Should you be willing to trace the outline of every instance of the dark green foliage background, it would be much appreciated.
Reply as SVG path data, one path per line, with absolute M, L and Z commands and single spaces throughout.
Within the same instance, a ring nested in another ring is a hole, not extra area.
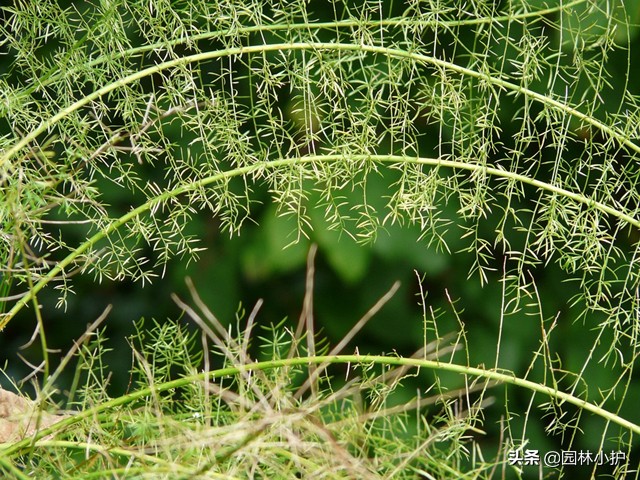
M 106 327 L 114 349 L 108 358 L 113 372 L 111 380 L 114 393 L 123 391 L 127 386 L 130 355 L 125 339 L 133 330 L 133 322 L 142 317 L 159 319 L 179 317 L 180 311 L 169 295 L 176 292 L 183 299 L 189 298 L 184 279 L 191 276 L 202 298 L 220 320 L 233 324 L 259 300 L 265 300 L 257 321 L 266 325 L 287 318 L 292 326 L 301 312 L 305 287 L 307 253 L 314 242 L 319 248 L 315 266 L 314 309 L 317 328 L 334 344 L 399 279 L 402 288 L 348 348 L 363 353 L 397 352 L 408 356 L 423 344 L 423 320 L 419 297 L 420 287 L 427 292 L 427 304 L 436 312 L 440 334 L 461 330 L 454 309 L 465 327 L 470 365 L 494 365 L 502 302 L 501 272 L 508 252 L 493 250 L 488 264 L 494 269 L 483 286 L 478 274 L 472 272 L 473 254 L 460 250 L 467 246 L 462 240 L 464 221 L 458 218 L 455 200 L 446 206 L 445 217 L 453 220 L 446 237 L 451 254 L 427 245 L 416 226 L 386 225 L 371 244 L 359 244 L 347 234 L 329 230 L 321 210 L 314 207 L 318 197 L 311 192 L 308 202 L 311 224 L 297 243 L 296 221 L 279 215 L 263 187 L 257 185 L 254 190 L 250 219 L 238 235 L 231 236 L 221 231 L 219 221 L 207 212 L 197 214 L 188 228 L 206 249 L 195 262 L 172 260 L 162 278 L 144 286 L 127 281 L 98 283 L 87 277 L 77 277 L 66 311 L 55 309 L 57 293 L 49 289 L 40 294 L 50 346 L 64 352 L 109 303 L 114 306 Z M 545 318 L 558 320 L 552 344 L 564 369 L 579 371 L 597 334 L 592 327 L 600 321 L 596 314 L 587 319 L 578 317 L 584 305 L 571 305 L 580 287 L 553 262 L 532 270 Z M 503 319 L 501 367 L 524 373 L 540 340 L 540 321 L 533 308 Z M 603 102 L 596 116 L 604 118 L 607 111 L 617 109 L 627 70 L 638 72 L 640 6 L 626 1 L 633 26 L 630 32 L 630 57 L 637 63 L 627 66 L 627 53 L 622 50 L 613 53 L 609 66 L 620 69 L 600 93 Z M 22 368 L 14 356 L 33 333 L 33 312 L 25 309 L 0 336 L 0 352 L 9 376 L 19 378 L 32 370 L 25 364 Z M 367 194 L 382 220 L 396 173 L 384 170 L 370 179 Z M 532 447 L 544 451 L 563 447 L 563 438 L 544 434 L 544 418 L 537 424 L 530 420 L 527 433 Z M 572 447 L 599 450 L 601 419 L 582 418 L 583 432 Z M 123 213 L 139 200 L 105 182 L 98 185 L 106 202 Z M 488 408 L 486 415 L 486 449 L 495 448 L 499 433 L 500 408 Z M 495 153 L 498 159 L 509 147 L 511 119 L 524 100 L 515 96 L 512 105 L 503 106 L 503 151 Z M 610 386 L 609 370 L 591 365 L 589 394 L 597 399 L 597 389 Z M 638 421 L 637 406 L 640 401 L 640 380 L 630 389 L 620 415 Z M 418 127 L 430 133 L 419 147 L 422 152 L 437 152 L 438 128 L 417 119 Z M 27 73 L 11 70 L 13 51 L 0 46 L 0 74 L 19 78 Z M 509 390 L 510 410 L 525 409 L 530 396 L 513 388 Z M 323 1 L 314 1 L 308 6 L 318 20 L 331 20 L 332 14 Z M 294 132 L 298 119 L 285 90 L 280 102 Z M 165 125 L 167 135 L 188 150 L 190 138 L 183 138 L 178 124 Z M 433 377 L 424 371 L 407 390 L 408 398 L 416 388 L 426 391 Z M 399 1 L 386 0 L 382 9 L 390 15 L 401 15 L 406 7 Z M 490 215 L 481 222 L 480 235 L 493 236 L 497 219 Z M 20 352 L 32 362 L 39 363 L 40 351 L 36 345 Z M 628 249 L 640 238 L 637 231 L 629 230 L 628 237 L 617 240 Z M 83 226 L 72 226 L 65 231 L 80 242 L 87 233 Z M 160 174 L 153 165 L 140 166 L 138 173 L 153 179 Z M 441 376 L 442 386 L 461 387 L 460 377 Z M 496 387 L 492 392 L 498 405 L 505 401 L 505 387 Z M 92 2 L 73 2 L 82 15 L 92 10 Z M 46 43 L 35 55 L 48 56 L 57 46 Z M 356 194 L 345 190 L 344 194 L 354 206 L 360 201 Z M 591 132 L 574 130 L 576 145 Z M 11 133 L 10 127 L 0 117 L 0 135 Z M 630 82 L 631 93 L 640 94 L 640 82 Z M 363 68 L 376 67 L 373 55 L 364 61 Z M 465 65 L 465 51 L 450 52 Z M 237 86 L 241 92 L 251 87 L 242 83 Z M 524 241 L 514 236 L 510 241 L 516 245 Z M 536 86 L 544 92 L 545 78 Z M 149 247 L 145 253 L 153 259 L 154 253 Z M 11 13 L 1 10 L 6 22 Z M 570 54 L 559 61 L 571 62 Z M 138 32 L 130 31 L 128 35 L 134 39 Z M 551 173 L 541 171 L 540 180 Z M 501 2 L 493 2 L 498 12 Z M 569 147 L 566 156 L 575 155 Z M 381 145 L 381 152 L 391 148 Z M 540 0 L 540 8 L 548 3 Z

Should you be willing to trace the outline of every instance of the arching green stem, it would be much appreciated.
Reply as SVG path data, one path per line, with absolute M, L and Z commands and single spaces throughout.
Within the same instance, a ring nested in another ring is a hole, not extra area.
M 231 178 L 248 175 L 268 169 L 276 169 L 298 164 L 328 163 L 349 160 L 357 161 L 368 160 L 386 164 L 396 164 L 409 163 L 471 171 L 480 171 L 499 178 L 511 179 L 544 191 L 561 195 L 572 200 L 603 212 L 640 229 L 640 221 L 608 205 L 593 200 L 583 194 L 577 193 L 519 174 L 501 169 L 451 160 L 393 155 L 310 155 L 304 157 L 283 159 L 265 162 L 260 162 L 204 178 L 198 181 L 182 185 L 171 190 L 165 191 L 142 204 L 115 220 L 106 227 L 93 235 L 58 263 L 29 290 L 0 320 L 0 332 L 13 317 L 43 288 L 81 255 L 123 225 L 169 199 L 214 183 Z

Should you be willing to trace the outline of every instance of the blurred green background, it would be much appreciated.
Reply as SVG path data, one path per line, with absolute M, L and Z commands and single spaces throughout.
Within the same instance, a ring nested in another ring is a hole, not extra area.
M 440 335 L 465 329 L 471 365 L 494 366 L 503 302 L 501 276 L 506 252 L 491 250 L 489 263 L 493 270 L 484 286 L 472 272 L 473 254 L 461 251 L 466 247 L 455 201 L 448 204 L 444 216 L 452 221 L 446 236 L 451 254 L 427 245 L 416 226 L 384 225 L 373 244 L 358 245 L 349 234 L 329 230 L 320 209 L 314 209 L 314 193 L 309 199 L 311 226 L 297 243 L 296 221 L 286 216 L 279 216 L 265 188 L 257 184 L 250 219 L 236 237 L 221 233 L 218 219 L 205 212 L 196 215 L 188 228 L 206 249 L 195 262 L 173 260 L 162 277 L 145 286 L 127 281 L 97 283 L 80 275 L 73 279 L 75 294 L 70 296 L 66 311 L 55 309 L 58 294 L 50 289 L 40 295 L 50 347 L 65 352 L 107 305 L 114 305 L 105 327 L 113 349 L 107 359 L 113 374 L 111 381 L 114 394 L 126 389 L 131 356 L 125 337 L 133 332 L 133 322 L 143 317 L 159 319 L 180 317 L 180 311 L 170 297 L 173 292 L 189 303 L 190 299 L 184 279 L 190 276 L 203 300 L 222 322 L 235 323 L 240 311 L 250 310 L 259 299 L 265 299 L 257 320 L 261 324 L 276 323 L 286 317 L 293 326 L 301 313 L 305 286 L 307 254 L 312 243 L 319 245 L 315 266 L 314 311 L 317 328 L 335 345 L 347 331 L 398 279 L 402 287 L 349 346 L 346 352 L 396 352 L 408 356 L 422 346 L 424 335 L 423 311 L 418 293 L 427 292 L 428 311 L 434 311 Z M 579 371 L 597 334 L 588 324 L 575 321 L 584 305 L 571 306 L 571 301 L 579 292 L 579 286 L 553 262 L 533 270 L 545 321 L 558 320 L 551 346 L 565 370 Z M 540 315 L 534 306 L 504 318 L 500 366 L 524 374 L 540 342 Z M 19 350 L 29 339 L 35 326 L 32 312 L 27 309 L 0 335 L 0 350 L 8 377 L 21 378 L 33 370 L 15 357 L 17 352 L 37 365 L 42 357 L 38 345 Z M 608 66 L 614 71 L 609 84 L 600 92 L 603 102 L 599 117 L 617 108 L 627 72 L 627 53 L 621 49 L 611 54 Z M 395 172 L 383 170 L 370 178 L 367 195 L 382 221 Z M 527 433 L 533 448 L 546 451 L 563 446 L 563 437 L 544 434 L 543 411 L 533 410 L 540 422 L 529 420 Z M 574 448 L 600 449 L 598 432 L 604 422 L 584 415 L 581 423 L 583 433 L 575 439 Z M 98 185 L 114 212 L 127 210 L 137 199 L 105 182 Z M 489 407 L 485 424 L 487 434 L 483 442 L 489 450 L 496 447 L 503 408 Z M 502 133 L 506 149 L 513 134 L 510 117 L 522 106 L 522 98 L 513 97 L 513 105 L 503 108 Z M 620 414 L 638 420 L 636 405 L 640 402 L 640 387 L 632 385 Z M 418 126 L 424 133 L 422 151 L 437 151 L 438 127 L 425 123 Z M 510 411 L 524 411 L 530 399 L 529 392 L 509 389 Z M 606 386 L 614 380 L 607 368 L 590 367 L 589 380 L 595 386 Z M 418 389 L 425 391 L 434 382 L 431 374 L 423 371 L 407 389 L 407 399 Z M 20 79 L 21 73 L 11 70 L 12 51 L 5 48 L 0 59 L 0 74 Z M 638 32 L 636 26 L 628 33 L 634 60 L 631 71 L 638 72 Z M 331 19 L 323 1 L 313 1 L 308 7 L 319 21 Z M 407 6 L 388 0 L 381 3 L 390 16 L 401 15 Z M 480 235 L 493 239 L 496 219 L 490 217 L 481 223 Z M 70 243 L 81 241 L 86 232 L 77 225 L 66 231 Z M 282 112 L 288 112 L 292 126 L 298 120 L 287 95 L 282 98 Z M 180 138 L 180 128 L 168 126 L 167 133 L 187 148 L 190 138 Z M 459 387 L 462 379 L 452 375 L 441 376 L 442 386 Z M 637 24 L 640 14 L 638 3 L 626 2 L 631 19 Z M 638 236 L 634 233 L 618 241 L 627 252 Z M 504 386 L 493 389 L 497 406 L 505 402 Z M 144 165 L 139 171 L 152 178 L 159 173 L 154 166 Z M 75 2 L 80 13 L 92 8 L 91 2 Z M 541 8 L 555 2 L 529 1 L 531 8 Z M 358 204 L 357 194 L 344 190 L 347 201 Z M 640 94 L 640 82 L 630 82 L 631 93 Z M 595 326 L 601 319 L 594 313 L 587 321 Z M 472 27 L 460 34 L 473 40 Z M 0 120 L 1 135 L 11 130 Z M 524 241 L 514 233 L 513 244 Z M 429 330 L 426 338 L 433 341 L 434 331 Z M 148 248 L 145 254 L 154 259 L 154 252 Z M 558 61 L 572 61 L 569 54 Z M 47 55 L 46 45 L 38 54 Z M 570 142 L 567 156 L 573 155 Z M 493 2 L 497 12 L 501 2 Z M 576 139 L 585 132 L 575 131 Z M 622 45 L 626 37 L 616 39 Z M 467 61 L 458 54 L 461 64 Z

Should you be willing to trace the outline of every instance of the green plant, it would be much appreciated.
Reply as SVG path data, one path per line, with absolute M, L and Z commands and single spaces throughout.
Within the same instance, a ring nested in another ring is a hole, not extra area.
M 24 476 L 40 467 L 73 471 L 77 451 L 95 449 L 96 455 L 85 455 L 89 467 L 100 458 L 95 475 L 144 475 L 142 466 L 160 468 L 166 476 L 234 476 L 222 467 L 237 454 L 255 455 L 254 446 L 272 426 L 267 416 L 245 417 L 247 413 L 300 413 L 301 421 L 260 476 L 290 476 L 329 466 L 337 459 L 317 445 L 335 440 L 316 415 L 337 406 L 348 409 L 326 417 L 345 426 L 353 412 L 343 402 L 342 392 L 324 375 L 325 362 L 357 365 L 364 371 L 358 386 L 380 392 L 366 412 L 358 410 L 361 421 L 342 452 L 343 468 L 335 476 L 527 477 L 533 471 L 507 464 L 508 449 L 526 448 L 537 427 L 558 438 L 562 448 L 623 452 L 620 465 L 596 465 L 581 470 L 592 475 L 637 476 L 637 434 L 633 405 L 640 395 L 633 382 L 638 353 L 638 160 L 640 158 L 638 88 L 630 82 L 636 67 L 639 10 L 633 1 L 579 0 L 547 4 L 544 0 L 503 2 L 19 2 L 3 8 L 0 42 L 4 55 L 0 79 L 0 331 L 29 307 L 36 318 L 42 351 L 41 400 L 55 394 L 57 381 L 70 356 L 55 369 L 50 356 L 41 299 L 50 288 L 58 292 L 58 308 L 65 308 L 77 274 L 98 282 L 132 280 L 146 284 L 161 276 L 175 256 L 188 264 L 203 254 L 198 232 L 189 230 L 203 210 L 216 217 L 222 230 L 237 236 L 262 202 L 272 202 L 278 214 L 293 219 L 294 242 L 304 240 L 314 227 L 335 230 L 364 244 L 375 243 L 381 230 L 415 224 L 426 247 L 449 254 L 469 253 L 474 258 L 470 270 L 456 273 L 496 291 L 494 358 L 475 357 L 473 333 L 459 303 L 449 299 L 449 314 L 428 308 L 427 293 L 420 290 L 424 349 L 432 345 L 434 359 L 321 354 L 309 339 L 305 350 L 299 346 L 303 329 L 289 336 L 282 325 L 272 332 L 272 356 L 262 363 L 250 363 L 250 328 L 237 340 L 198 323 L 207 341 L 200 351 L 178 323 L 154 324 L 151 339 L 140 328 L 135 345 L 137 379 L 150 385 L 111 400 L 102 386 L 101 344 L 80 349 L 77 381 L 68 401 L 81 411 L 4 448 L 2 465 L 7 475 Z M 408 434 L 409 442 L 389 422 L 370 428 L 363 416 L 389 412 L 382 406 L 399 383 L 380 381 L 369 366 L 403 367 L 434 371 L 435 398 L 444 405 L 438 415 L 421 416 L 407 428 L 426 429 L 439 442 L 421 444 Z M 171 438 L 191 439 L 192 430 L 180 430 L 190 402 L 199 402 L 204 431 L 225 440 L 227 434 L 237 440 L 217 454 L 201 457 L 202 452 L 186 447 L 178 460 L 170 446 Z M 500 446 L 482 446 L 479 415 L 489 403 L 489 385 L 510 384 L 532 393 L 522 410 L 513 388 L 504 389 Z M 521 372 L 508 343 L 520 327 L 539 336 Z M 550 305 L 539 292 L 545 274 L 563 278 L 573 297 Z M 578 357 L 564 358 L 559 347 L 576 328 L 592 332 Z M 287 376 L 304 375 L 306 366 L 312 407 L 285 387 Z M 223 369 L 197 374 L 215 341 L 229 364 Z M 237 393 L 218 391 L 207 382 L 221 375 L 234 375 Z M 464 410 L 460 416 L 448 401 L 450 389 L 466 388 Z M 405 459 L 388 470 L 388 453 L 411 444 Z M 124 405 L 123 415 L 134 417 L 141 431 L 105 412 Z M 178 388 L 187 406 L 157 392 Z M 328 253 L 333 262 L 348 271 L 349 257 Z M 36 451 L 56 447 L 67 456 L 42 457 Z M 94 428 L 103 434 L 97 445 L 82 439 Z M 299 440 L 317 463 L 292 447 Z M 174 363 L 185 370 L 178 380 L 167 365 Z M 458 329 L 451 347 L 444 332 Z M 140 445 L 140 450 L 117 447 L 122 442 Z M 308 338 L 316 336 L 310 321 L 305 325 Z M 361 465 L 353 459 L 377 451 Z M 119 464 L 108 451 L 128 459 Z M 62 428 L 74 424 L 66 440 Z M 264 382 L 252 388 L 252 375 Z

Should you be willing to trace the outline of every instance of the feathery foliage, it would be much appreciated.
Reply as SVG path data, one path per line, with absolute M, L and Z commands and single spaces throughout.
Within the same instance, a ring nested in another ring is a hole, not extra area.
M 204 245 L 187 231 L 190 220 L 201 211 L 211 212 L 229 235 L 239 235 L 265 190 L 280 214 L 295 218 L 297 239 L 310 234 L 310 210 L 322 210 L 328 225 L 366 245 L 390 225 L 418 224 L 424 245 L 449 253 L 470 252 L 476 258 L 470 272 L 458 272 L 484 284 L 501 281 L 502 302 L 494 365 L 475 366 L 454 353 L 443 365 L 415 362 L 410 364 L 518 386 L 533 393 L 530 410 L 543 399 L 548 431 L 560 435 L 569 450 L 589 414 L 605 418 L 600 447 L 624 452 L 626 460 L 610 473 L 618 478 L 637 476 L 636 443 L 640 422 L 623 414 L 640 394 L 633 383 L 640 344 L 638 234 L 640 226 L 640 93 L 632 81 L 639 62 L 634 46 L 640 14 L 635 2 L 619 0 L 410 1 L 308 2 L 119 0 L 92 2 L 18 1 L 2 8 L 0 33 L 0 201 L 1 331 L 26 307 L 35 312 L 45 359 L 43 385 L 54 388 L 38 296 L 43 289 L 56 289 L 63 309 L 78 274 L 102 282 L 129 279 L 147 284 L 162 276 L 168 261 L 195 262 Z M 2 459 L 6 474 L 28 476 L 29 468 L 69 469 L 80 457 L 117 475 L 144 476 L 150 465 L 170 476 L 236 478 L 243 463 L 222 469 L 235 455 L 253 459 L 254 475 L 272 478 L 307 474 L 310 458 L 322 458 L 324 475 L 339 477 L 395 476 L 406 470 L 426 478 L 490 477 L 505 470 L 526 476 L 505 460 L 507 446 L 527 448 L 526 419 L 533 413 L 509 411 L 507 394 L 503 445 L 487 459 L 467 429 L 476 427 L 475 413 L 463 420 L 444 399 L 441 416 L 417 421 L 421 440 L 398 461 L 387 436 L 398 427 L 382 420 L 371 429 L 355 415 L 329 381 L 318 385 L 313 406 L 283 400 L 287 375 L 303 375 L 306 366 L 328 360 L 292 347 L 280 364 L 280 343 L 269 363 L 252 364 L 241 347 L 226 370 L 197 374 L 203 360 L 190 346 L 194 339 L 172 322 L 155 325 L 148 339 L 140 330 L 134 352 L 140 397 L 111 400 L 99 389 L 101 368 L 87 359 L 99 346 L 80 351 L 84 388 L 77 391 L 80 429 L 64 440 L 55 437 L 19 443 L 5 452 L 30 452 L 23 471 Z M 580 287 L 568 306 L 580 323 L 598 333 L 579 369 L 567 370 L 552 348 L 560 335 L 554 312 L 546 310 L 537 292 L 536 273 L 554 264 Z M 509 373 L 500 369 L 507 339 L 503 324 L 520 314 L 535 315 L 541 325 L 540 349 L 531 354 L 529 371 Z M 606 387 L 590 388 L 589 369 L 602 362 L 616 379 Z M 360 388 L 376 391 L 366 368 L 383 360 L 345 356 L 363 370 Z M 380 175 L 391 181 L 385 198 L 372 197 L 370 180 Z M 444 342 L 423 298 L 425 332 Z M 221 375 L 234 375 L 236 393 L 208 383 Z M 68 457 L 35 458 L 35 448 L 47 450 L 64 447 Z M 170 375 L 174 352 L 185 370 L 181 381 Z M 182 441 L 194 446 L 204 427 L 203 447 L 173 451 Z M 227 355 L 249 337 L 221 342 Z M 390 450 L 364 459 L 365 444 Z M 336 420 L 349 442 L 322 425 Z M 486 388 L 467 408 L 482 410 Z M 158 393 L 176 388 L 186 403 Z M 87 441 L 87 431 L 100 427 L 100 441 Z M 123 404 L 130 408 L 116 419 L 109 409 Z M 521 433 L 511 421 L 516 414 L 525 418 Z M 140 450 L 124 448 L 119 441 L 140 445 Z M 299 341 L 295 335 L 279 339 L 283 344 Z M 472 346 L 456 337 L 467 352 Z M 341 471 L 331 461 L 344 461 Z

